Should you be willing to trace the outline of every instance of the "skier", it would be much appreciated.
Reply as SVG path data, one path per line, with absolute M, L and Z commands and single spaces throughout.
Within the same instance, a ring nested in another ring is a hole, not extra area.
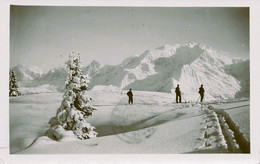
M 202 102 L 204 97 L 204 92 L 205 92 L 202 84 L 200 88 L 199 87 L 199 92 L 198 92 L 200 95 L 201 101 L 199 102 Z
M 179 103 L 177 102 L 181 103 L 181 92 L 179 86 L 179 84 L 178 84 L 175 90 L 176 96 L 176 103 Z M 178 100 L 179 97 L 179 102 Z
M 127 94 L 129 98 L 128 104 L 129 102 L 129 104 L 133 104 L 133 95 L 131 87 L 127 93 Z

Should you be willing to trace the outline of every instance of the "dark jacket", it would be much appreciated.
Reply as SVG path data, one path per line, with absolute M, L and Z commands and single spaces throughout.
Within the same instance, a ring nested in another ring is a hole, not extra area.
M 133 97 L 132 91 L 128 91 L 127 94 L 129 97 Z
M 200 87 L 199 90 L 199 92 L 197 93 L 204 94 L 204 92 L 205 92 L 203 87 Z
M 180 94 L 180 88 L 178 87 L 176 87 L 175 92 L 176 94 Z

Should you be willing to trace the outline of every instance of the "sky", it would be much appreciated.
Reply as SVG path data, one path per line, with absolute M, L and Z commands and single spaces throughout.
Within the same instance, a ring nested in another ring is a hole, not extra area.
M 231 56 L 240 58 L 249 59 L 249 8 L 223 7 L 219 8 L 215 7 L 120 7 L 114 7 L 58 6 L 11 6 L 10 11 L 10 67 L 20 64 L 27 66 L 35 65 L 46 71 L 52 68 L 61 67 L 65 67 L 65 62 L 68 58 L 68 54 L 72 51 L 80 53 L 82 65 L 86 65 L 95 60 L 103 64 L 109 64 L 114 65 L 119 64 L 126 58 L 130 56 L 142 54 L 144 51 L 154 49 L 163 45 L 168 44 L 172 45 L 190 42 L 203 43 L 214 48 L 214 49 L 228 52 Z

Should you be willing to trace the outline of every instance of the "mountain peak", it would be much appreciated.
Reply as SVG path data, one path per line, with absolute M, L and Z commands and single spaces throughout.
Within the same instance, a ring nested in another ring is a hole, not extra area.
M 27 67 L 29 70 L 35 73 L 42 75 L 44 73 L 40 67 L 33 65 L 31 65 Z
M 167 51 L 171 50 L 175 50 L 181 46 L 180 44 L 170 45 L 171 44 L 166 44 L 161 46 L 155 49 L 158 50 L 169 50 Z
M 186 46 L 192 48 L 197 45 L 199 44 L 191 41 L 187 43 L 182 46 Z
M 98 67 L 102 67 L 103 65 L 99 62 L 95 60 L 93 60 L 89 65 Z

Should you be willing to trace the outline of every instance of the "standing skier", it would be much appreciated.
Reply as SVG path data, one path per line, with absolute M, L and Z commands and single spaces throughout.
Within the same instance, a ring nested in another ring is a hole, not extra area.
M 129 98 L 128 104 L 129 102 L 129 104 L 133 104 L 133 94 L 131 90 L 132 90 L 131 87 L 127 93 L 127 94 Z
M 181 103 L 181 92 L 179 86 L 179 84 L 178 84 L 175 90 L 176 96 L 176 103 L 179 103 L 177 102 Z M 179 102 L 178 100 L 179 97 Z
M 205 92 L 202 84 L 200 88 L 199 87 L 199 92 L 198 93 L 200 94 L 200 98 L 201 98 L 200 102 L 202 102 L 204 97 L 204 92 Z

